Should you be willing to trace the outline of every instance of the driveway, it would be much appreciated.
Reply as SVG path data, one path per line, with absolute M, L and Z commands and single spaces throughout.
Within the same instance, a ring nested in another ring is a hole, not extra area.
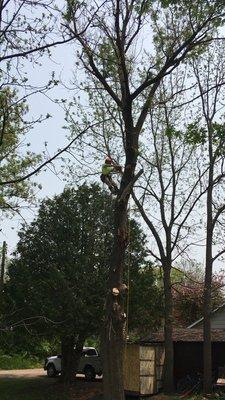
M 46 370 L 45 372 L 42 367 L 38 369 L 27 369 L 7 370 L 0 370 L 0 378 L 10 379 L 11 378 L 25 378 L 23 379 L 29 378 L 27 379 L 34 378 L 46 378 L 47 376 Z M 77 374 L 77 378 L 85 380 L 84 379 L 84 375 L 82 374 Z M 102 377 L 96 376 L 96 381 L 101 381 L 102 379 Z M 48 381 L 50 381 L 54 380 L 54 378 L 48 378 Z
M 0 370 L 0 378 L 4 378 L 8 379 L 13 378 L 36 378 L 46 377 L 46 372 L 41 368 L 39 369 L 30 369 L 12 370 Z

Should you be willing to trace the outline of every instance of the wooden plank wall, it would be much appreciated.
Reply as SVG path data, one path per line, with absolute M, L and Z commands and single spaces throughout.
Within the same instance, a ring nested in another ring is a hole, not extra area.
M 140 370 L 139 349 L 139 345 L 137 344 L 127 344 L 126 346 L 125 344 L 124 355 L 124 388 L 126 391 L 135 392 L 139 393 L 140 389 Z
M 155 392 L 155 349 L 154 347 L 146 346 L 140 346 L 140 394 L 143 395 L 147 395 L 154 394 Z
M 162 388 L 163 382 L 163 369 L 165 354 L 164 348 L 162 345 L 144 346 L 139 346 L 139 344 L 129 344 L 125 346 L 124 357 L 124 389 L 129 392 L 139 393 L 141 395 L 149 395 L 156 394 Z

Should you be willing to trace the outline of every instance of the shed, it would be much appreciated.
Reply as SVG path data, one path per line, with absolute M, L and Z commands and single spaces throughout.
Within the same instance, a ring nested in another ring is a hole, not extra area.
M 124 361 L 124 386 L 126 391 L 135 395 L 144 396 L 155 394 L 163 387 L 164 342 L 164 335 L 162 331 L 153 334 L 148 338 L 142 340 L 137 343 L 128 343 L 125 350 Z M 174 355 L 174 381 L 175 385 L 179 380 L 188 374 L 199 373 L 203 373 L 203 333 L 202 329 L 175 329 L 173 333 Z M 212 366 L 214 371 L 218 371 L 219 367 L 225 367 L 225 330 L 214 330 L 212 333 Z
M 219 307 L 212 311 L 210 319 L 211 319 L 211 328 L 212 330 L 217 329 L 225 329 L 225 303 Z M 198 329 L 203 328 L 203 318 L 201 318 L 187 327 L 190 329 Z
M 162 376 L 164 360 L 164 348 L 163 344 L 159 343 L 143 343 L 127 343 L 124 354 L 124 388 L 127 394 L 140 396 L 144 396 L 153 394 L 158 393 L 162 386 Z

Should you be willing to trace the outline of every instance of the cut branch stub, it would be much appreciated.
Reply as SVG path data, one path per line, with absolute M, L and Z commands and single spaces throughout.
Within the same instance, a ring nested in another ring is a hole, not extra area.
M 127 285 L 125 284 L 120 284 L 118 289 L 119 289 L 120 294 L 124 294 L 127 293 L 128 289 Z
M 127 292 L 128 290 L 128 288 L 126 284 L 120 284 L 118 288 L 116 287 L 115 286 L 112 290 L 112 295 L 116 297 Z
M 112 291 L 113 296 L 117 297 L 120 293 L 120 292 L 118 288 L 113 288 Z

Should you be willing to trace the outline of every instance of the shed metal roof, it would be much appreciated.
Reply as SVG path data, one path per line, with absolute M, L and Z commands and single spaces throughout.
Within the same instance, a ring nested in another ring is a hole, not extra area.
M 199 319 L 187 327 L 190 328 L 191 328 L 191 329 L 203 321 L 204 318 L 203 317 Z M 211 315 L 215 314 L 215 313 L 219 312 L 225 307 L 225 303 L 222 304 L 222 305 L 212 311 Z

